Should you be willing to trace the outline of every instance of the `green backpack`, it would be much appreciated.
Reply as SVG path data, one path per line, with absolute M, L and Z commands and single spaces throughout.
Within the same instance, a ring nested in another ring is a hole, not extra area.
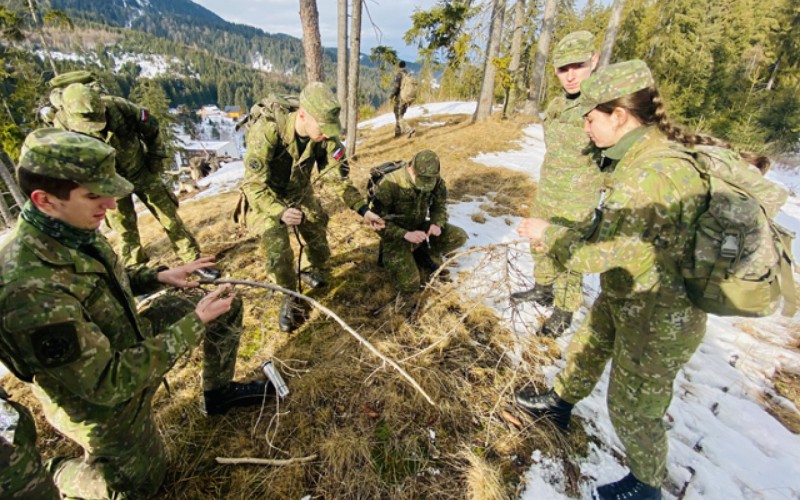
M 280 123 L 285 119 L 286 114 L 296 111 L 299 107 L 299 100 L 297 96 L 270 94 L 265 98 L 253 105 L 250 110 L 235 126 L 236 132 L 243 127 L 248 127 L 257 122 L 263 119 L 277 123 L 282 130 L 284 123 Z
M 681 266 L 687 292 L 694 305 L 709 313 L 720 316 L 738 316 L 759 317 L 771 314 L 777 309 L 782 295 L 784 299 L 783 315 L 793 316 L 798 308 L 793 273 L 793 259 L 791 253 L 791 241 L 794 235 L 773 220 L 789 195 L 785 190 L 764 178 L 760 171 L 746 163 L 739 155 L 730 149 L 713 146 L 697 146 L 684 152 L 694 157 L 694 166 L 709 185 L 708 209 L 699 216 L 690 238 L 693 242 Z

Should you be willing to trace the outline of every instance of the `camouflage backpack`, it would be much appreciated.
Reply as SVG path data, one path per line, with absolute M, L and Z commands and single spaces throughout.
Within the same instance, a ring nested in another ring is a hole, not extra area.
M 774 218 L 787 198 L 787 192 L 763 177 L 760 171 L 746 163 L 733 150 L 712 146 L 697 146 L 685 152 L 694 158 L 694 166 L 709 185 L 708 209 L 700 215 L 688 237 L 693 241 L 681 267 L 688 295 L 695 305 L 708 313 L 720 316 L 743 316 L 756 317 L 769 315 L 776 310 L 783 295 L 784 301 L 783 315 L 794 316 L 797 301 L 792 269 L 791 241 L 794 235 L 776 223 Z
M 416 99 L 418 83 L 417 79 L 412 73 L 405 73 L 402 78 L 400 88 L 399 97 L 401 103 L 406 104 L 413 102 Z
M 274 122 L 278 124 L 279 129 L 283 128 L 284 123 L 280 123 L 285 119 L 286 114 L 296 111 L 299 107 L 299 101 L 298 96 L 270 94 L 265 98 L 253 105 L 248 113 L 236 124 L 235 128 L 237 131 L 244 127 L 248 127 L 261 119 Z
M 401 160 L 396 160 L 383 163 L 370 169 L 370 175 L 367 184 L 368 201 L 371 202 L 373 199 L 377 188 L 381 181 L 389 174 L 407 166 L 407 163 Z

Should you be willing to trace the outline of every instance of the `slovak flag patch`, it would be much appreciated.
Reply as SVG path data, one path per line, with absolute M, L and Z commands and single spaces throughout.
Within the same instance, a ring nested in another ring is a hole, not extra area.
M 141 110 L 141 122 L 145 123 L 148 121 L 149 117 L 149 111 L 143 108 Z
M 332 155 L 333 158 L 338 161 L 339 160 L 344 156 L 344 152 L 343 148 L 340 147 L 335 150 Z

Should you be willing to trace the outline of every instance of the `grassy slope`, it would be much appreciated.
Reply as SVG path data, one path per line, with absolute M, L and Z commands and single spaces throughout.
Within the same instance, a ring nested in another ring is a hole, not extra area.
M 572 431 L 569 444 L 553 441 L 549 427 L 522 419 L 523 431 L 502 419 L 514 388 L 533 378 L 537 360 L 559 356 L 558 348 L 546 339 L 524 349 L 526 366 L 512 366 L 505 352 L 517 339 L 499 324 L 492 310 L 459 297 L 457 291 L 444 285 L 433 293 L 416 325 L 407 324 L 390 306 L 394 293 L 376 263 L 377 237 L 328 194 L 324 196 L 331 215 L 330 240 L 333 253 L 334 281 L 329 288 L 312 293 L 381 350 L 401 363 L 437 402 L 435 408 L 333 322 L 313 313 L 311 322 L 290 336 L 277 330 L 276 319 L 279 299 L 260 290 L 240 289 L 246 304 L 245 327 L 236 377 L 246 379 L 257 376 L 259 363 L 271 356 L 279 359 L 293 394 L 278 406 L 270 400 L 261 411 L 235 410 L 227 417 L 205 418 L 199 408 L 201 349 L 182 359 L 168 376 L 171 396 L 161 389 L 155 403 L 157 418 L 169 452 L 169 468 L 162 492 L 166 498 L 299 498 L 308 493 L 317 498 L 454 498 L 506 498 L 514 495 L 533 446 L 564 456 L 584 447 L 585 434 Z M 454 200 L 493 192 L 496 212 L 520 214 L 535 193 L 535 185 L 526 175 L 485 167 L 467 160 L 480 151 L 506 150 L 521 133 L 522 123 L 501 120 L 470 126 L 468 117 L 456 116 L 439 128 L 419 127 L 414 141 L 392 138 L 392 127 L 364 131 L 360 157 L 352 165 L 354 183 L 363 187 L 369 167 L 387 160 L 410 157 L 416 151 L 429 148 L 439 153 Z M 237 196 L 230 193 L 183 205 L 180 212 L 208 253 L 217 254 L 221 267 L 233 278 L 267 281 L 257 239 L 238 232 L 230 218 Z M 310 464 L 281 467 L 216 465 L 216 456 L 284 458 L 313 455 L 320 457 Z M 149 254 L 169 264 L 176 264 L 163 232 L 148 214 L 139 221 Z M 80 452 L 40 421 L 41 446 L 47 456 Z M 35 408 L 37 403 L 20 384 L 6 384 L 14 395 Z

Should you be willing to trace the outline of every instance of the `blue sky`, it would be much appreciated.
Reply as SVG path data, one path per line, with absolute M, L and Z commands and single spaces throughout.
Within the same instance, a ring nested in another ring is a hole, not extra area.
M 402 39 L 403 34 L 411 27 L 410 17 L 416 8 L 429 9 L 437 0 L 363 0 L 370 16 L 365 13 L 362 17 L 362 53 L 369 53 L 370 49 L 377 45 L 387 45 L 395 49 L 402 59 L 416 60 L 416 47 L 407 47 Z M 198 4 L 212 11 L 227 21 L 254 26 L 271 33 L 283 33 L 300 38 L 302 34 L 298 0 L 193 0 Z M 319 12 L 321 37 L 323 45 L 327 47 L 335 47 L 337 34 L 337 0 L 317 0 Z

